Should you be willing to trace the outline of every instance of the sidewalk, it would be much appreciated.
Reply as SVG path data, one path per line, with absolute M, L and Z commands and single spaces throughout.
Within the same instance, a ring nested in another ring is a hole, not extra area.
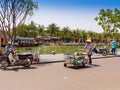
M 65 55 L 63 54 L 59 54 L 51 55 L 53 54 L 49 54 L 45 55 L 40 55 L 40 62 L 37 63 L 51 63 L 55 62 L 53 63 L 58 62 L 64 62 L 65 60 L 64 61 Z M 93 56 L 92 54 L 92 59 L 97 59 L 106 58 L 119 57 L 120 57 L 120 53 L 119 55 L 111 55 L 103 56 L 100 54 L 94 54 Z M 87 56 L 86 55 L 86 57 L 87 57 Z

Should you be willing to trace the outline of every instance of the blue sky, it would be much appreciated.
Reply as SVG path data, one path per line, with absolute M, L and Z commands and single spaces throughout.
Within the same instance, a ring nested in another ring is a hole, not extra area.
M 33 16 L 27 20 L 29 21 L 33 20 L 35 23 L 40 24 L 46 26 L 52 23 L 55 23 L 62 28 L 67 26 L 73 29 L 75 29 L 77 28 L 89 30 L 97 32 L 101 32 L 103 31 L 101 27 L 97 25 L 97 23 L 94 19 L 98 14 L 100 9 L 108 9 L 106 8 L 112 9 L 116 8 L 120 9 L 120 0 L 35 0 L 33 1 L 37 1 L 39 6 L 39 9 L 35 11 L 34 16 Z

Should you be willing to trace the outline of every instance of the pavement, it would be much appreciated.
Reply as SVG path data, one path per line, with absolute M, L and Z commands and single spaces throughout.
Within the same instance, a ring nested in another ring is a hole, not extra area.
M 65 59 L 65 55 L 63 54 L 54 54 L 56 55 L 51 54 L 47 54 L 45 55 L 41 55 L 39 56 L 40 60 L 40 62 L 36 62 L 40 64 L 41 63 L 53 63 L 60 62 L 64 62 L 65 61 L 64 57 Z M 119 57 L 120 57 L 120 53 L 116 54 L 118 55 L 111 55 L 103 56 L 100 54 L 94 54 L 92 55 L 92 59 L 97 59 L 106 58 Z M 87 58 L 87 54 L 85 57 Z M 35 61 L 34 63 L 36 63 Z
M 64 67 L 64 63 L 63 62 L 57 63 L 39 64 L 35 64 L 28 68 L 27 68 L 20 66 L 8 67 L 7 70 L 0 70 L 0 90 L 120 90 L 120 57 L 116 57 L 112 58 L 108 58 L 104 59 L 105 58 L 93 60 L 93 65 L 88 65 L 87 63 L 86 67 L 77 67 L 77 68 L 70 65 L 68 67 Z

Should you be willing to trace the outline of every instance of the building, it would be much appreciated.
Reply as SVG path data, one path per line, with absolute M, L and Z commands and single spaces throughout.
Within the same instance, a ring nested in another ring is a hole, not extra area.
M 6 41 L 4 36 L 1 30 L 0 31 L 0 46 L 5 46 L 6 45 Z

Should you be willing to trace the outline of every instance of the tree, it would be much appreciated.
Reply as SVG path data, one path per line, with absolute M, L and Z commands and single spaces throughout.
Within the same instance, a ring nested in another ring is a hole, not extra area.
M 91 38 L 91 41 L 93 39 L 94 35 L 95 34 L 91 31 L 88 31 L 87 34 L 87 38 Z
M 82 43 L 84 43 L 87 38 L 87 32 L 85 30 L 81 30 L 80 33 L 82 39 Z
M 36 25 L 32 20 L 31 22 L 28 26 L 27 28 L 29 35 L 29 37 L 34 37 L 34 39 L 37 35 L 38 36 L 39 31 L 38 33 Z
M 0 27 L 1 25 L 0 29 L 2 30 L 3 34 L 6 39 L 6 41 L 10 40 L 13 41 L 15 39 L 16 35 L 16 31 L 17 31 L 16 27 L 22 24 L 28 16 L 33 14 L 33 11 L 36 7 L 37 9 L 37 3 L 32 1 L 33 0 L 1 0 L 0 3 Z
M 95 16 L 95 20 L 98 22 L 98 26 L 99 24 L 102 28 L 105 34 L 105 38 L 109 37 L 107 38 L 109 38 L 112 33 L 118 32 L 118 30 L 120 27 L 120 10 L 116 9 L 114 9 L 114 11 L 109 9 L 103 10 L 105 9 L 101 9 L 98 16 L 96 18 Z
M 55 23 L 50 24 L 47 28 L 47 31 L 50 36 L 56 36 L 57 33 L 59 28 L 57 26 Z
M 44 36 L 45 32 L 45 27 L 43 25 L 39 25 L 38 28 L 39 35 Z
M 28 28 L 27 30 L 28 25 L 24 24 L 22 24 L 18 26 L 17 29 L 17 36 L 22 37 L 27 37 L 28 35 Z
M 114 28 L 117 32 L 120 28 L 120 9 L 119 11 L 116 7 L 114 10 L 114 12 L 113 16 L 112 21 L 114 24 Z M 115 33 L 114 31 L 113 33 Z
M 39 33 L 37 29 L 36 25 L 32 20 L 31 23 L 29 25 L 23 24 L 18 26 L 20 27 L 17 27 L 17 31 L 18 29 L 17 34 L 17 35 L 21 37 L 33 37 L 34 38 L 39 35 L 37 34 Z
M 67 42 L 69 38 L 70 40 L 71 34 L 73 32 L 71 32 L 69 27 L 64 27 L 62 30 L 62 37 L 64 40 L 65 42 L 67 39 Z

